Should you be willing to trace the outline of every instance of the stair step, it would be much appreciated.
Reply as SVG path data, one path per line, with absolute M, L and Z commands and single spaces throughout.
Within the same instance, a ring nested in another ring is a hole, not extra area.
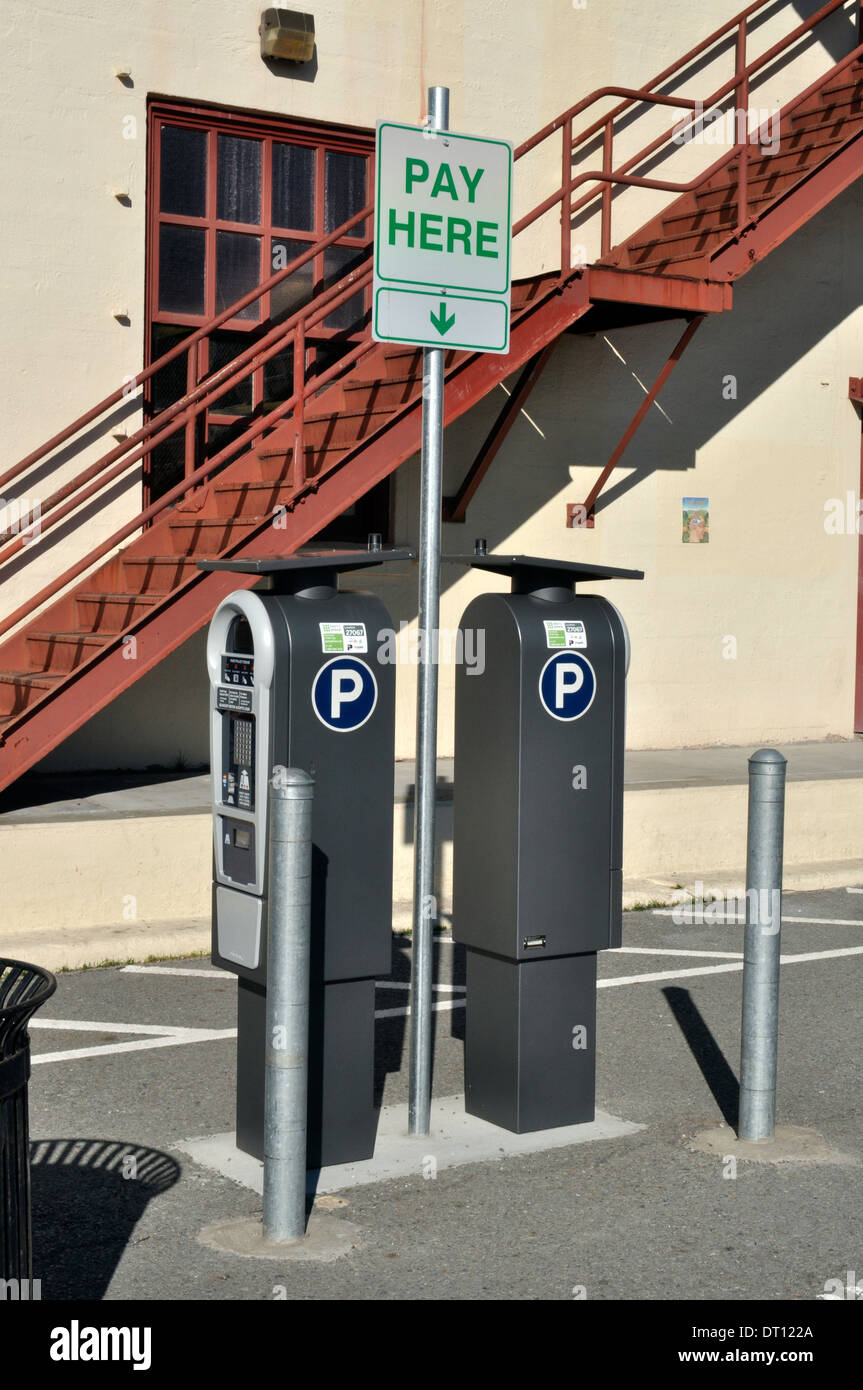
M 859 118 L 863 104 L 863 92 L 853 89 L 846 93 L 839 93 L 819 99 L 816 105 L 807 104 L 791 115 L 790 120 L 793 132 L 820 129 Z
M 236 518 L 272 516 L 274 509 L 290 500 L 293 490 L 291 484 L 274 480 L 216 484 L 212 497 L 212 502 L 220 516 Z
M 358 382 L 345 385 L 346 401 L 351 412 L 367 408 L 387 408 L 393 410 L 415 401 L 421 395 L 422 385 L 421 375 Z
M 375 433 L 392 415 L 391 409 L 370 409 L 358 411 L 347 410 L 306 417 L 304 424 L 304 442 L 311 446 L 341 443 L 354 443 Z M 289 425 L 282 436 L 293 441 L 293 427 Z M 270 443 L 283 433 L 277 428 L 265 443 Z
M 699 230 L 699 228 L 725 230 L 736 226 L 737 216 L 737 199 L 733 198 L 713 208 L 700 208 L 687 210 L 663 219 L 663 229 L 671 226 L 674 233 Z M 775 195 L 770 193 L 747 199 L 750 210 L 772 202 Z M 691 227 L 677 224 L 693 223 Z
M 706 272 L 707 256 L 706 252 L 702 254 L 690 251 L 682 254 L 663 254 L 642 260 L 632 260 L 631 268 L 641 270 L 658 270 L 672 264 L 676 267 L 675 273 L 680 275 L 683 264 L 689 264 L 693 270 L 683 272 L 684 277 L 693 277 L 702 278 Z M 620 264 L 625 268 L 629 268 L 629 261 L 622 260 L 614 264 Z
M 82 629 L 91 632 L 118 633 L 147 615 L 154 603 L 154 599 L 132 593 L 82 593 L 75 596 Z
M 195 559 L 187 555 L 175 554 L 143 557 L 131 557 L 122 561 L 122 569 L 130 591 L 139 594 L 164 595 L 199 573 Z
M 51 674 L 59 672 L 68 673 L 96 654 L 112 640 L 109 635 L 99 635 L 86 631 L 54 633 L 49 631 L 27 632 L 27 645 L 32 667 L 39 673 Z
M 827 149 L 829 145 L 836 147 L 842 141 L 836 140 L 810 148 L 806 146 L 794 151 L 789 151 L 784 157 L 788 162 L 783 169 L 778 162 L 782 156 L 775 156 L 769 163 L 771 167 L 764 171 L 748 170 L 748 188 L 753 189 L 782 180 L 787 184 L 814 169 L 823 161 L 819 158 L 808 159 L 804 156 L 811 154 L 813 149 Z M 728 177 L 725 170 L 721 172 L 726 176 L 721 181 L 706 183 L 703 188 L 695 191 L 694 196 L 697 203 L 702 206 L 703 200 L 713 198 L 722 193 L 736 196 L 738 185 L 736 164 L 733 168 L 733 177 Z
M 401 363 L 410 361 L 417 371 L 422 372 L 422 348 L 409 345 L 396 345 L 384 347 L 383 357 L 388 362 L 392 361 Z M 454 349 L 448 349 L 444 356 L 445 371 L 454 365 L 459 355 L 459 351 Z
M 853 63 L 850 68 L 844 70 L 835 83 L 821 89 L 821 93 L 816 95 L 823 97 L 848 92 L 863 91 L 863 71 L 855 74 L 854 70 L 859 67 L 860 63 Z
M 66 677 L 62 674 L 24 673 L 16 671 L 0 671 L 0 716 L 14 717 L 28 709 L 46 694 L 52 690 Z
M 180 555 L 191 555 L 210 556 L 221 553 L 225 548 L 240 541 L 251 532 L 255 524 L 253 519 L 245 517 L 238 519 L 221 516 L 212 517 L 198 513 L 193 515 L 173 517 L 169 523 L 169 528 L 173 550 Z

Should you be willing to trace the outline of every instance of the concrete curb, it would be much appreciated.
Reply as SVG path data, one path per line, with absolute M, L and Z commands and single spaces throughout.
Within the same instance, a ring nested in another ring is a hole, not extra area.
M 40 964 L 51 970 L 74 969 L 111 963 L 138 963 L 150 957 L 160 959 L 210 953 L 211 925 L 208 915 L 89 926 L 32 928 L 22 932 L 4 932 L 0 938 L 0 955 Z M 671 906 L 682 897 L 678 885 L 692 893 L 697 883 L 703 885 L 704 896 L 742 894 L 746 883 L 740 874 L 696 870 L 682 871 L 674 878 L 625 878 L 623 896 L 625 911 L 647 906 Z M 863 885 L 863 859 L 787 866 L 784 875 L 784 891 L 807 891 Z M 412 902 L 398 901 L 393 904 L 393 931 L 398 934 L 409 933 L 412 927 Z M 442 910 L 439 923 L 449 931 L 452 927 L 452 913 Z

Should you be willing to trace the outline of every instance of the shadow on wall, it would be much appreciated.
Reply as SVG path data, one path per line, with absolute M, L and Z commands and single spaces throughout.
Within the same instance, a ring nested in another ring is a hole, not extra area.
M 857 44 L 857 6 L 848 0 L 844 9 L 838 9 L 752 77 L 751 107 L 763 105 L 760 95 L 787 68 L 809 50 L 821 46 L 834 64 L 847 56 Z M 656 88 L 658 94 L 703 99 L 723 81 L 734 75 L 737 31 L 732 29 L 726 37 Z M 779 39 L 775 34 L 770 44 L 758 32 L 781 14 L 786 13 L 785 34 L 812 18 L 823 6 L 823 0 L 795 0 L 791 7 L 786 0 L 776 0 L 775 4 L 750 17 L 748 23 L 747 57 L 750 64 Z M 651 103 L 637 104 L 615 122 L 615 133 L 622 134 L 656 109 Z M 669 148 L 665 145 L 629 172 L 650 178 L 668 157 Z M 579 157 L 595 168 L 594 155 L 602 156 L 603 134 L 601 129 L 594 138 L 579 148 Z M 698 79 L 719 59 L 725 60 L 724 78 L 711 80 L 708 87 L 702 87 Z M 592 201 L 583 212 L 572 219 L 573 232 L 597 214 L 598 202 Z M 719 102 L 719 109 L 728 110 L 735 106 L 738 94 L 733 90 Z M 626 188 L 616 187 L 612 194 L 613 201 L 627 194 Z M 651 132 L 637 143 L 643 147 L 656 132 Z M 586 184 L 579 193 L 587 192 L 592 185 Z
M 31 1145 L 34 1277 L 41 1280 L 42 1300 L 103 1300 L 125 1249 L 132 1242 L 134 1230 L 152 1198 L 169 1190 L 182 1175 L 178 1163 L 167 1153 L 120 1141 L 63 1138 L 34 1141 Z
M 697 451 L 788 372 L 863 303 L 863 269 L 857 249 L 857 229 L 863 220 L 863 180 L 859 180 L 753 269 L 734 287 L 734 308 L 705 320 L 659 397 L 597 503 L 597 514 L 659 470 L 678 473 L 685 489 L 687 473 L 695 467 Z M 514 424 L 468 511 L 466 526 L 444 528 L 444 553 L 470 549 L 473 535 L 485 535 L 490 550 L 499 548 L 519 525 L 567 488 L 580 501 L 570 483 L 573 466 L 591 470 L 588 486 L 595 480 L 644 398 L 644 389 L 652 383 L 684 328 L 683 320 L 608 331 L 566 335 L 559 343 L 542 379 Z M 504 393 L 497 391 L 447 430 L 448 474 L 444 491 L 452 494 L 504 402 Z M 444 566 L 442 587 L 455 583 L 463 571 Z M 736 399 L 725 399 L 723 381 L 734 376 Z M 839 381 L 831 388 L 840 394 L 839 409 L 847 394 L 847 384 Z M 565 533 L 561 527 L 574 550 L 578 547 L 577 533 Z

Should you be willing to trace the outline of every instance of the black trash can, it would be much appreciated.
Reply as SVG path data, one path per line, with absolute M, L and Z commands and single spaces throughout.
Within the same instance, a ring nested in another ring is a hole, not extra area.
M 28 1084 L 30 1072 L 30 1042 L 27 1026 L 32 1015 L 56 990 L 56 979 L 51 973 L 36 966 L 0 957 L 0 1280 L 32 1280 L 32 1259 L 28 1098 Z

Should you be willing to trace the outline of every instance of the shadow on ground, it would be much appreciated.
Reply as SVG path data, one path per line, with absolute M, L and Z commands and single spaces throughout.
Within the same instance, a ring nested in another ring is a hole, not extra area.
M 101 1139 L 60 1138 L 34 1141 L 31 1145 L 34 1277 L 42 1280 L 42 1298 L 49 1300 L 102 1300 L 120 1260 L 150 1200 L 176 1184 L 181 1168 L 172 1156 L 140 1145 Z
M 737 1127 L 739 1103 L 739 1083 L 724 1054 L 688 990 L 677 987 L 669 987 L 662 990 L 695 1060 L 727 1124 L 733 1129 Z

